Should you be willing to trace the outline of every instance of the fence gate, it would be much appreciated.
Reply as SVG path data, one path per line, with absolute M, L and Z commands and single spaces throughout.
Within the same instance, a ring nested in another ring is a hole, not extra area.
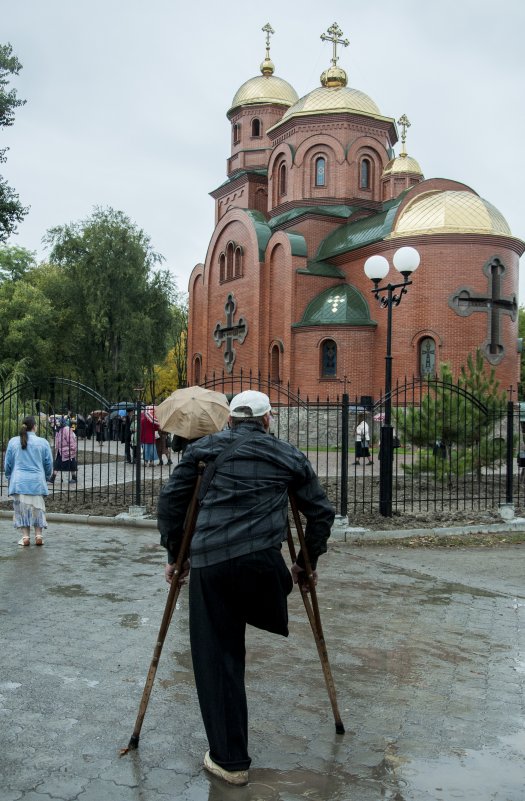
M 54 443 L 57 424 L 61 417 L 66 417 L 77 437 L 78 455 L 78 478 L 76 484 L 69 484 L 69 474 L 58 473 L 54 484 L 49 486 L 50 493 L 45 502 L 49 511 L 90 513 L 114 515 L 117 511 L 126 511 L 133 505 L 145 505 L 148 511 L 154 512 L 160 486 L 168 477 L 172 465 L 178 458 L 173 454 L 164 457 L 162 466 L 146 469 L 142 458 L 134 459 L 133 445 L 126 436 L 126 411 L 137 410 L 137 401 L 128 397 L 112 403 L 93 388 L 73 379 L 53 376 L 47 383 L 37 386 L 29 382 L 12 382 L 0 388 L 0 505 L 9 506 L 7 494 L 8 483 L 3 472 L 5 451 L 9 438 L 19 433 L 21 421 L 27 415 L 33 415 L 37 422 L 37 434 L 49 440 L 55 457 Z
M 439 511 L 497 509 L 503 502 L 523 506 L 525 482 L 525 446 L 520 445 L 525 425 L 525 403 L 522 421 L 516 392 L 509 389 L 507 403 L 487 407 L 457 383 L 412 380 L 396 385 L 391 394 L 392 420 L 398 440 L 392 462 L 392 514 L 418 513 L 436 517 Z M 24 382 L 0 386 L 0 504 L 8 508 L 7 485 L 2 469 L 8 439 L 18 433 L 22 418 L 29 413 L 37 418 L 38 433 L 54 443 L 56 417 L 69 415 L 78 440 L 78 482 L 72 485 L 57 478 L 45 503 L 50 511 L 71 511 L 113 515 L 134 505 L 145 505 L 148 512 L 155 513 L 158 492 L 179 457 L 170 451 L 162 466 L 146 467 L 140 457 L 135 463 L 126 438 L 124 422 L 126 410 L 137 409 L 137 399 L 122 398 L 112 403 L 91 387 L 72 379 L 56 376 L 40 387 Z M 246 389 L 256 389 L 269 395 L 275 415 L 271 430 L 275 435 L 295 445 L 307 455 L 338 514 L 367 527 L 379 509 L 381 456 L 379 446 L 385 398 L 351 398 L 346 394 L 324 399 L 318 396 L 313 399 L 267 377 L 239 373 L 208 376 L 202 385 L 224 393 L 228 398 Z M 355 428 L 363 417 L 369 428 L 372 463 L 363 458 L 355 465 Z

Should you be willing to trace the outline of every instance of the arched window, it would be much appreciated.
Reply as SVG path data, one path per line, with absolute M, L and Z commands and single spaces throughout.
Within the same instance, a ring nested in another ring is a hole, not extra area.
M 236 123 L 233 126 L 233 144 L 238 144 L 240 141 L 240 132 L 241 128 L 240 124 Z
M 337 345 L 333 340 L 327 339 L 322 343 L 321 354 L 321 378 L 332 378 L 336 376 L 337 372 Z
M 273 345 L 271 350 L 270 367 L 270 378 L 272 382 L 277 383 L 280 381 L 280 347 L 276 344 Z
M 261 122 L 258 118 L 254 118 L 252 121 L 251 128 L 251 133 L 252 137 L 260 137 L 261 135 Z
M 324 157 L 318 157 L 315 162 L 315 186 L 325 186 L 326 180 L 326 161 Z
M 254 205 L 256 210 L 265 213 L 267 212 L 268 202 L 268 193 L 266 188 L 261 187 L 256 190 L 255 201 Z
M 419 362 L 420 376 L 422 377 L 435 375 L 436 371 L 436 348 L 434 339 L 430 337 L 425 337 L 420 340 L 419 347 Z
M 279 196 L 281 197 L 287 194 L 287 173 L 286 166 L 283 162 L 279 168 L 278 177 L 279 175 Z
M 367 158 L 363 158 L 361 161 L 360 166 L 359 185 L 360 189 L 369 189 L 371 184 L 371 161 Z
M 234 259 L 234 274 L 236 278 L 237 278 L 242 276 L 242 248 L 238 245 L 235 250 Z
M 219 257 L 219 279 L 221 283 L 224 282 L 226 275 L 226 258 L 224 253 L 221 253 Z
M 196 356 L 194 360 L 194 381 L 195 385 L 200 384 L 201 380 L 201 360 L 200 356 Z
M 232 242 L 229 242 L 226 249 L 226 279 L 228 280 L 233 278 L 234 253 L 234 246 Z

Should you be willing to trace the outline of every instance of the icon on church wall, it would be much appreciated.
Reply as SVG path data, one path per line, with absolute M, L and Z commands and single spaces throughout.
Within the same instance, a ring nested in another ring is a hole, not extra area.
M 233 293 L 229 293 L 224 307 L 226 316 L 226 322 L 224 325 L 218 321 L 213 332 L 213 337 L 219 349 L 225 342 L 224 360 L 227 372 L 232 372 L 236 357 L 236 351 L 234 347 L 234 341 L 243 344 L 248 332 L 248 326 L 246 321 L 242 316 L 235 324 L 234 319 L 236 308 L 236 302 L 234 298 Z

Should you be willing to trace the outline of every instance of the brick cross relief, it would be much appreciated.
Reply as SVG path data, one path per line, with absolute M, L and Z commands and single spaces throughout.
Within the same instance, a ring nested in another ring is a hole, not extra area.
M 489 362 L 498 363 L 504 355 L 504 348 L 501 341 L 501 314 L 508 314 L 514 322 L 518 312 L 518 305 L 515 293 L 506 298 L 501 296 L 501 289 L 502 277 L 505 272 L 505 268 L 499 258 L 494 258 L 484 266 L 484 272 L 488 279 L 488 295 L 477 294 L 466 287 L 459 288 L 449 301 L 449 305 L 459 316 L 467 316 L 476 312 L 484 312 L 488 314 L 488 337 L 483 347 Z
M 233 294 L 229 293 L 224 307 L 226 315 L 226 324 L 222 326 L 221 322 L 217 322 L 213 334 L 216 345 L 220 348 L 225 341 L 224 360 L 227 372 L 231 374 L 236 357 L 236 352 L 233 346 L 234 341 L 237 340 L 239 344 L 243 344 L 248 332 L 248 325 L 244 318 L 240 317 L 237 323 L 233 322 L 236 309 L 236 303 Z

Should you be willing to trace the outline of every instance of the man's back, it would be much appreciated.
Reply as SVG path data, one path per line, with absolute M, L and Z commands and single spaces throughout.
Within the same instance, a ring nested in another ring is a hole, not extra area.
M 328 537 L 333 519 L 333 511 L 308 460 L 297 448 L 268 434 L 261 425 L 248 421 L 236 425 L 234 429 L 203 438 L 188 447 L 180 464 L 173 472 L 159 499 L 159 521 L 177 518 L 180 524 L 182 511 L 187 506 L 195 481 L 199 461 L 210 462 L 240 438 L 245 439 L 217 469 L 202 501 L 192 542 L 191 555 L 192 566 L 201 567 L 274 546 L 280 547 L 287 534 L 288 489 L 296 495 L 300 509 L 308 516 L 315 517 L 314 531 L 307 529 L 307 533 L 325 542 Z M 316 557 L 327 549 L 315 547 Z M 162 534 L 168 526 L 159 526 Z

